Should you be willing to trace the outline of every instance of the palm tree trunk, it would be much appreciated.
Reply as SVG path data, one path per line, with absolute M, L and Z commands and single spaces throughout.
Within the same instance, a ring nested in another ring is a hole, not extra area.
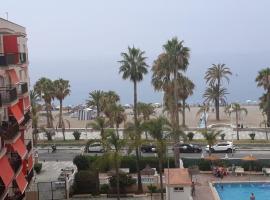
M 96 105 L 97 109 L 97 117 L 101 116 L 100 115 L 100 109 L 98 104 Z
M 186 103 L 184 98 L 182 101 L 183 106 L 182 104 L 182 126 L 185 127 L 186 126 L 185 121 L 185 113 Z
M 136 81 L 132 82 L 134 83 L 134 120 L 135 128 L 136 138 L 137 136 L 139 140 L 140 138 L 140 136 L 138 132 L 138 127 L 137 110 L 137 83 Z M 143 191 L 141 178 L 140 167 L 140 161 L 139 148 L 137 145 L 136 150 L 136 165 L 137 173 L 138 187 L 137 191 L 138 193 L 142 193 Z
M 47 128 L 48 128 L 52 127 L 49 125 L 51 125 L 50 120 L 49 109 L 48 102 L 45 102 L 46 118 L 47 120 Z
M 267 104 L 268 104 L 266 112 L 267 114 L 266 113 L 267 117 L 267 125 L 269 128 L 270 124 L 270 89 L 268 89 L 267 94 Z
M 219 121 L 220 119 L 219 113 L 220 115 L 219 108 L 220 105 L 219 104 L 220 97 L 218 93 L 217 98 L 215 104 L 216 102 L 216 109 L 215 107 L 216 111 L 216 120 Z M 220 86 L 221 82 L 220 84 L 220 78 L 218 78 L 218 91 L 220 91 Z
M 178 89 L 177 80 L 177 69 L 175 69 L 174 72 L 174 110 L 175 116 L 174 114 L 175 120 L 174 129 L 176 132 L 174 140 L 175 140 L 175 147 L 177 147 L 178 148 L 174 148 L 175 165 L 177 168 L 180 166 L 179 160 L 180 158 L 178 145 L 179 141 L 178 133 L 177 133 L 179 130 L 179 118 L 178 101 L 178 92 L 177 87 Z
M 142 182 L 141 178 L 140 165 L 140 158 L 139 151 L 139 147 L 136 147 L 136 167 L 137 173 L 138 187 L 137 192 L 139 193 L 143 193 Z
M 238 111 L 236 108 L 236 128 L 237 136 L 237 140 L 239 140 L 239 129 L 238 122 L 239 124 L 238 119 Z
M 216 120 L 219 121 L 220 120 L 220 116 L 218 115 L 220 115 L 219 108 L 219 96 L 215 101 L 216 117 Z
M 163 160 L 160 155 L 159 160 L 159 169 L 160 183 L 160 188 L 161 200 L 164 200 L 163 189 L 163 184 L 162 169 Z
M 115 159 L 114 157 L 115 165 L 116 177 L 117 191 L 117 200 L 120 200 L 120 192 L 119 177 L 119 170 L 117 157 L 116 153 L 117 155 L 117 152 L 115 152 L 115 157 L 114 155 Z
M 211 156 L 211 152 L 212 154 L 211 149 L 212 145 L 211 144 L 207 144 L 209 145 L 209 153 L 208 151 L 209 156 Z
M 62 99 L 59 100 L 60 105 L 59 114 L 59 125 L 58 123 L 60 129 L 61 128 L 62 128 L 63 125 L 62 122 L 63 124 L 62 119 Z

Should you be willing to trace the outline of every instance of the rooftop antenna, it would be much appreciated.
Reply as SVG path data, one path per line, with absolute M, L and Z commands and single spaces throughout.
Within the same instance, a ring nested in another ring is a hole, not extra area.
M 5 12 L 6 16 L 6 20 L 8 20 L 8 12 Z

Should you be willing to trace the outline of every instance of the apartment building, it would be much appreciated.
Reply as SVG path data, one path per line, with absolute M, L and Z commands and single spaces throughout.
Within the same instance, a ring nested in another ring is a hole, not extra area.
M 25 28 L 19 25 L 1 18 L 0 19 L 0 200 L 5 199 L 24 199 L 25 192 L 33 176 L 33 154 L 31 128 L 30 107 L 28 65 L 27 37 Z

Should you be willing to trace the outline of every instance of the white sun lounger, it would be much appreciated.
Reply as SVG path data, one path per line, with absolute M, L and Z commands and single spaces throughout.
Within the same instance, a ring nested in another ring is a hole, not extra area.
M 264 175 L 270 175 L 270 168 L 262 168 L 262 171 Z
M 236 167 L 235 171 L 236 177 L 239 173 L 241 176 L 244 174 L 244 168 L 240 167 Z

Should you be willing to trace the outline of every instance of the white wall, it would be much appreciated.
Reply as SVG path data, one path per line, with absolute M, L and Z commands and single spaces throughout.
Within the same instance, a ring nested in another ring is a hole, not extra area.
M 189 186 L 184 186 L 178 185 L 180 186 L 172 186 L 170 187 L 166 186 L 166 199 L 169 200 L 190 200 L 191 192 L 191 187 Z M 174 187 L 184 187 L 184 191 L 182 192 L 176 192 L 174 191 Z

